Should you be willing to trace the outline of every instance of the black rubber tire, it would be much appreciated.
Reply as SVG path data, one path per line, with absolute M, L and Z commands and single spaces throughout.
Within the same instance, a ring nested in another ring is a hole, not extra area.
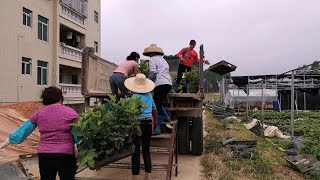
M 196 155 L 202 155 L 203 151 L 203 122 L 202 117 L 198 117 L 200 118 L 193 118 L 192 123 L 192 128 L 191 133 L 192 131 L 191 138 L 191 154 Z
M 178 119 L 178 124 L 177 128 L 178 130 L 178 135 L 177 139 L 178 143 L 178 150 L 179 154 L 188 154 L 190 151 L 190 146 L 189 129 L 190 123 L 189 118 L 183 117 L 182 119 L 182 117 Z

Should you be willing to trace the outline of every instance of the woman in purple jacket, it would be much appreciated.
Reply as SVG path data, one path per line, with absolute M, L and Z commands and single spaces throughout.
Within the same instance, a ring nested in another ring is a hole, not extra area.
M 41 180 L 56 180 L 57 172 L 61 180 L 73 180 L 76 172 L 76 159 L 74 154 L 75 140 L 71 132 L 72 129 L 69 124 L 78 121 L 78 114 L 72 109 L 64 105 L 63 104 L 63 100 L 62 91 L 56 87 L 48 87 L 43 92 L 41 97 L 43 100 L 43 107 L 38 110 L 21 126 L 13 133 L 9 135 L 6 141 L 0 144 L 0 150 L 10 144 L 20 144 L 28 137 L 37 126 L 40 132 L 40 141 L 38 145 L 39 166 L 41 178 Z

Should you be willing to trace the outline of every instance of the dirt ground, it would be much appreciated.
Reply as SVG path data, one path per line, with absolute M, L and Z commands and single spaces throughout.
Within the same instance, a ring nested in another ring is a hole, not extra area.
M 31 116 L 35 111 L 41 107 L 42 107 L 42 104 L 39 102 L 22 102 L 24 103 L 19 103 L 7 105 L 0 105 L 1 110 L 2 109 L 7 108 L 15 110 L 24 117 L 27 118 Z
M 201 167 L 200 162 L 201 156 L 181 155 L 179 157 L 178 177 L 173 176 L 172 180 L 199 180 L 203 179 L 201 176 Z M 131 170 L 121 169 L 102 168 L 101 170 L 97 171 L 85 170 L 78 174 L 77 177 L 78 180 L 94 179 L 113 180 L 131 180 Z M 154 180 L 162 180 L 166 179 L 166 172 L 158 171 L 153 171 L 152 176 Z M 153 163 L 156 162 L 160 162 L 164 160 L 165 156 L 159 156 L 153 155 L 152 158 Z M 142 170 L 140 174 L 140 179 L 142 180 L 145 173 Z M 130 158 L 128 158 L 123 160 L 123 162 L 127 162 L 130 163 Z

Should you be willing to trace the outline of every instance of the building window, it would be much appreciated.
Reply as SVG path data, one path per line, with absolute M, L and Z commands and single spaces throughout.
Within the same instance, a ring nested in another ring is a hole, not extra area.
M 31 74 L 31 60 L 30 58 L 22 57 L 22 74 Z
M 78 75 L 71 75 L 71 83 L 74 84 L 78 84 Z
M 42 16 L 38 15 L 38 39 L 45 41 L 48 41 L 48 19 Z
M 94 21 L 97 23 L 99 23 L 99 16 L 98 12 L 94 11 Z
M 95 52 L 98 52 L 98 42 L 94 41 L 94 46 Z
M 47 78 L 48 68 L 47 70 L 48 66 L 48 63 L 43 61 L 38 60 L 37 69 L 37 84 L 40 85 L 47 85 Z
M 61 67 L 59 70 L 59 83 L 62 83 L 63 82 L 62 69 Z
M 25 8 L 23 8 L 23 25 L 31 27 L 32 13 L 33 12 Z

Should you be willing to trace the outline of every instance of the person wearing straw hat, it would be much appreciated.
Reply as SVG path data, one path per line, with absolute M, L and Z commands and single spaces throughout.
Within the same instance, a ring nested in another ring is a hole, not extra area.
M 119 89 L 122 95 L 125 96 L 129 96 L 129 92 L 128 91 L 125 87 L 124 85 L 124 81 L 129 77 L 133 75 L 134 76 L 138 73 L 139 67 L 139 66 L 138 62 L 140 58 L 140 56 L 139 54 L 135 52 L 131 52 L 131 54 L 126 58 L 127 60 L 119 65 L 114 71 L 112 75 L 109 77 L 109 81 L 112 93 L 112 95 L 116 95 L 118 98 L 118 89 Z
M 124 84 L 126 88 L 133 92 L 133 98 L 140 98 L 142 102 L 147 106 L 142 109 L 142 113 L 138 117 L 141 123 L 140 125 L 142 133 L 141 137 L 136 136 L 133 141 L 135 148 L 131 161 L 132 161 L 132 174 L 134 180 L 138 180 L 140 171 L 140 140 L 142 144 L 142 151 L 144 162 L 146 175 L 144 180 L 151 180 L 151 170 L 152 166 L 151 163 L 150 148 L 150 144 L 152 133 L 152 121 L 151 116 L 157 118 L 157 112 L 156 107 L 150 92 L 155 88 L 155 84 L 151 80 L 147 79 L 144 74 L 138 74 L 134 77 L 132 77 L 125 80 Z
M 178 88 L 182 79 L 182 76 L 184 72 L 190 72 L 193 64 L 195 61 L 195 63 L 199 63 L 200 61 L 197 53 L 194 49 L 196 45 L 196 41 L 195 40 L 191 40 L 189 44 L 189 47 L 184 48 L 179 51 L 177 55 L 180 60 L 180 64 L 179 64 L 176 82 L 174 83 L 173 92 L 177 92 L 177 88 Z M 206 60 L 202 63 L 206 64 L 210 64 L 208 60 Z
M 154 99 L 159 115 L 157 119 L 157 123 L 158 125 L 154 132 L 155 135 L 160 134 L 161 126 L 161 122 L 164 121 L 171 121 L 170 117 L 166 111 L 163 107 L 163 101 L 167 96 L 167 95 L 170 91 L 172 86 L 172 82 L 171 77 L 169 73 L 169 66 L 167 62 L 163 57 L 164 53 L 162 49 L 155 44 L 151 44 L 150 46 L 144 49 L 143 55 L 150 57 L 149 66 L 150 69 L 148 77 L 150 79 L 155 83 L 154 95 Z

